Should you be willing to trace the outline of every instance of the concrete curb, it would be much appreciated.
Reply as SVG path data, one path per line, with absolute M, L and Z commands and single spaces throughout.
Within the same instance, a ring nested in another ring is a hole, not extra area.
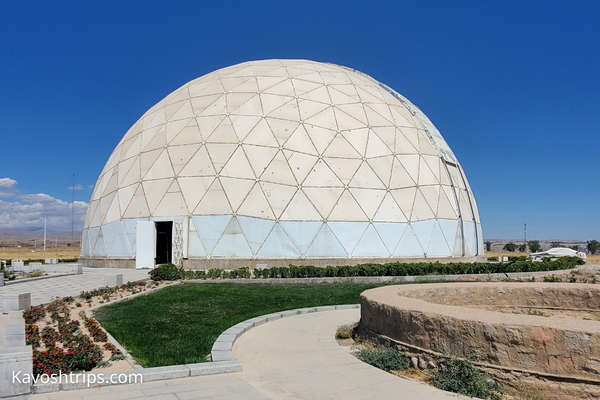
M 232 351 L 233 346 L 235 342 L 241 335 L 254 327 L 258 326 L 270 321 L 298 315 L 319 312 L 361 308 L 358 303 L 353 305 L 342 305 L 326 306 L 289 310 L 265 315 L 249 319 L 239 323 L 229 328 L 218 337 L 211 350 L 211 355 L 213 362 L 235 361 Z

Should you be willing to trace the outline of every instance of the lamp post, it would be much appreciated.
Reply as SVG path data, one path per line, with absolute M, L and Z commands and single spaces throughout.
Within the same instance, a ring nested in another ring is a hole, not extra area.
M 44 218 L 44 253 L 46 250 L 46 242 L 47 234 L 46 236 L 47 230 L 47 223 L 46 225 L 47 219 L 46 214 L 43 214 Z

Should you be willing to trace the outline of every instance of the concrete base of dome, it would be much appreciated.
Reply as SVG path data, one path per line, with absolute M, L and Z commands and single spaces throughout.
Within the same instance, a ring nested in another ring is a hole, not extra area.
M 236 269 L 246 267 L 253 269 L 257 267 L 267 268 L 292 265 L 300 266 L 311 265 L 319 267 L 362 264 L 369 263 L 382 264 L 392 262 L 404 262 L 408 263 L 427 262 L 438 262 L 442 263 L 459 262 L 486 262 L 486 256 L 472 256 L 470 257 L 411 258 L 340 258 L 296 259 L 237 259 L 215 258 L 208 259 L 204 258 L 191 258 L 183 260 L 183 267 L 186 269 L 195 269 L 199 270 L 216 268 L 223 269 Z M 115 268 L 135 268 L 135 259 L 127 258 L 106 258 L 82 257 L 80 261 L 84 267 Z

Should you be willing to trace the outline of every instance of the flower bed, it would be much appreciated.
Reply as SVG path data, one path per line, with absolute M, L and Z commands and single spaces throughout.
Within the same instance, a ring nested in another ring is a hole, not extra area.
M 141 292 L 160 284 L 150 281 L 131 282 L 115 288 L 104 287 L 87 292 L 83 291 L 76 299 L 70 296 L 56 299 L 46 305 L 33 307 L 23 312 L 26 325 L 26 343 L 33 347 L 33 374 L 54 374 L 81 371 L 89 371 L 95 368 L 101 368 L 110 366 L 111 362 L 125 360 L 124 356 L 118 348 L 108 341 L 107 335 L 94 318 L 88 317 L 83 309 L 99 304 L 103 304 Z M 128 364 L 125 368 L 129 369 Z

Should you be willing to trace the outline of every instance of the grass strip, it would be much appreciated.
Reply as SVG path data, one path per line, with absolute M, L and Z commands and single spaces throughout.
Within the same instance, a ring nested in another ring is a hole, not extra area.
M 247 319 L 270 313 L 298 308 L 344 304 L 358 304 L 361 292 L 384 284 L 332 283 L 310 284 L 189 284 L 166 288 L 155 293 L 100 308 L 95 313 L 96 319 L 126 348 L 139 364 L 145 367 L 153 367 L 191 363 L 205 362 L 214 343 L 220 334 L 228 328 Z

